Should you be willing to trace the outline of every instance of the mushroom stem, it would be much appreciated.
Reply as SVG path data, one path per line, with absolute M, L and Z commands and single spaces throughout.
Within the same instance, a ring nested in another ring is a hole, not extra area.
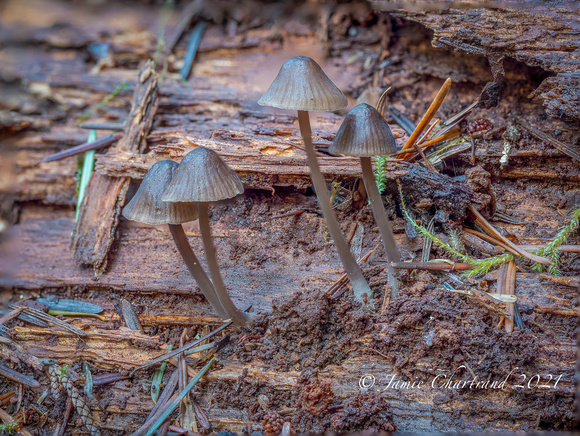
M 228 317 L 226 312 L 222 306 L 212 283 L 200 264 L 191 247 L 181 224 L 168 224 L 169 228 L 178 250 L 192 276 L 196 281 L 205 297 L 215 309 L 219 316 L 225 319 Z
M 217 260 L 216 251 L 211 234 L 208 207 L 208 203 L 198 203 L 198 209 L 200 230 L 210 274 L 213 282 L 214 288 L 222 306 L 226 312 L 228 317 L 233 320 L 236 324 L 243 326 L 249 325 L 252 320 L 251 316 L 239 310 L 232 301 L 228 293 L 220 272 Z
M 400 255 L 395 239 L 390 221 L 386 213 L 383 205 L 382 198 L 378 190 L 375 180 L 374 174 L 370 157 L 360 157 L 364 184 L 369 197 L 375 221 L 378 225 L 389 264 L 388 269 L 389 284 L 391 285 L 391 298 L 396 298 L 398 291 L 398 282 L 394 275 L 394 269 L 391 265 L 391 262 L 401 262 Z
M 340 229 L 339 224 L 330 202 L 330 196 L 327 189 L 325 180 L 318 164 L 314 147 L 312 143 L 310 122 L 308 111 L 302 111 L 298 110 L 298 117 L 301 134 L 304 141 L 307 157 L 307 161 L 310 168 L 311 176 L 316 192 L 317 197 L 329 232 L 332 238 L 346 272 L 354 291 L 355 298 L 360 301 L 365 305 L 373 306 L 372 295 L 371 289 L 365 279 L 359 266 L 351 253 L 348 245 Z

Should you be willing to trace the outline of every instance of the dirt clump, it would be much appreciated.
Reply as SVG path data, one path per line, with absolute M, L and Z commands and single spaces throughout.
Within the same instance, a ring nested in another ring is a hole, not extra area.
M 257 349 L 248 350 L 243 343 L 237 346 L 236 354 L 241 361 L 246 362 L 256 358 L 271 363 L 276 369 L 286 371 L 292 369 L 321 368 L 331 364 L 340 364 L 357 346 L 352 342 L 372 329 L 373 315 L 357 308 L 348 300 L 332 301 L 331 297 L 318 291 L 307 293 L 301 292 L 281 298 L 274 302 L 272 312 L 268 315 L 261 315 L 256 321 L 256 330 L 264 335 L 259 341 L 260 345 Z
M 304 411 L 312 415 L 320 417 L 325 414 L 333 403 L 334 399 L 331 387 L 331 381 L 320 377 L 317 370 L 306 370 L 301 376 L 299 380 L 299 387 L 296 394 L 297 400 L 296 407 L 300 408 Z
M 421 374 L 412 374 L 422 368 L 455 368 L 465 363 L 476 372 L 500 376 L 505 375 L 512 367 L 535 369 L 535 361 L 540 352 L 538 340 L 534 334 L 528 330 L 516 330 L 510 335 L 495 327 L 500 317 L 495 316 L 468 301 L 466 297 L 456 293 L 444 291 L 433 284 L 438 279 L 432 274 L 423 271 L 415 276 L 415 282 L 412 286 L 402 289 L 397 300 L 391 303 L 384 314 L 385 323 L 377 323 L 377 327 L 372 335 L 374 340 L 373 347 L 392 360 L 394 367 L 413 379 Z M 522 313 L 522 317 L 526 325 L 527 314 Z
M 333 429 L 343 431 L 362 430 L 385 431 L 395 431 L 397 427 L 395 423 L 388 403 L 384 396 L 378 392 L 360 392 L 343 402 L 341 411 L 332 416 L 331 423 Z

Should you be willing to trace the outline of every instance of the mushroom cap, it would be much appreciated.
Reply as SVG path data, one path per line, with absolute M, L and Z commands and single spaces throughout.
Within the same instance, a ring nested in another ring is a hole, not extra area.
M 129 203 L 125 206 L 122 213 L 124 217 L 130 220 L 152 225 L 169 224 L 181 224 L 187 222 L 196 220 L 198 216 L 196 204 L 183 203 L 175 204 L 163 202 L 161 198 L 165 188 L 170 182 L 178 167 L 176 162 L 169 160 L 164 160 L 156 163 L 152 166 L 141 183 L 140 187 Z
M 187 153 L 179 165 L 174 176 L 162 195 L 162 200 L 166 202 L 214 202 L 234 197 L 244 192 L 243 184 L 237 175 L 220 157 L 215 151 L 201 146 Z
M 376 109 L 365 103 L 356 106 L 346 115 L 341 126 L 328 150 L 334 154 L 340 154 L 359 157 L 368 157 L 380 155 L 389 155 L 396 152 L 396 144 L 394 136 L 389 126 Z
M 307 111 L 331 111 L 341 109 L 349 103 L 344 95 L 328 77 L 317 63 L 309 57 L 298 56 L 285 61 L 278 74 L 264 95 L 258 100 L 258 104 L 280 108 Z

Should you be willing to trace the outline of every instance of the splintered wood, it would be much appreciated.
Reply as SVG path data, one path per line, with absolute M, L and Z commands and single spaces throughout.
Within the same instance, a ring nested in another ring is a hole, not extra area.
M 116 229 L 130 179 L 129 177 L 113 177 L 96 173 L 90 180 L 73 236 L 73 246 L 75 261 L 82 266 L 92 266 L 97 277 L 105 271 L 109 249 L 114 239 Z M 135 89 L 131 111 L 127 120 L 127 126 L 124 130 L 124 135 L 112 151 L 119 152 L 142 152 L 146 144 L 145 140 L 151 128 L 158 104 L 158 91 L 157 74 L 154 70 L 152 62 L 147 62 L 140 72 L 138 83 Z

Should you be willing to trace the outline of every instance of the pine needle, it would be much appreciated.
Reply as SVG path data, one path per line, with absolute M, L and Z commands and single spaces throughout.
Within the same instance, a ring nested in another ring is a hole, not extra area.
M 84 198 L 85 192 L 91 177 L 93 171 L 95 150 L 90 150 L 86 152 L 82 161 L 82 168 L 78 175 L 79 179 L 78 188 L 77 205 L 76 209 L 75 222 L 78 221 L 79 216 L 82 203 Z M 97 137 L 96 130 L 91 130 L 90 129 L 87 142 L 91 142 L 96 141 Z

